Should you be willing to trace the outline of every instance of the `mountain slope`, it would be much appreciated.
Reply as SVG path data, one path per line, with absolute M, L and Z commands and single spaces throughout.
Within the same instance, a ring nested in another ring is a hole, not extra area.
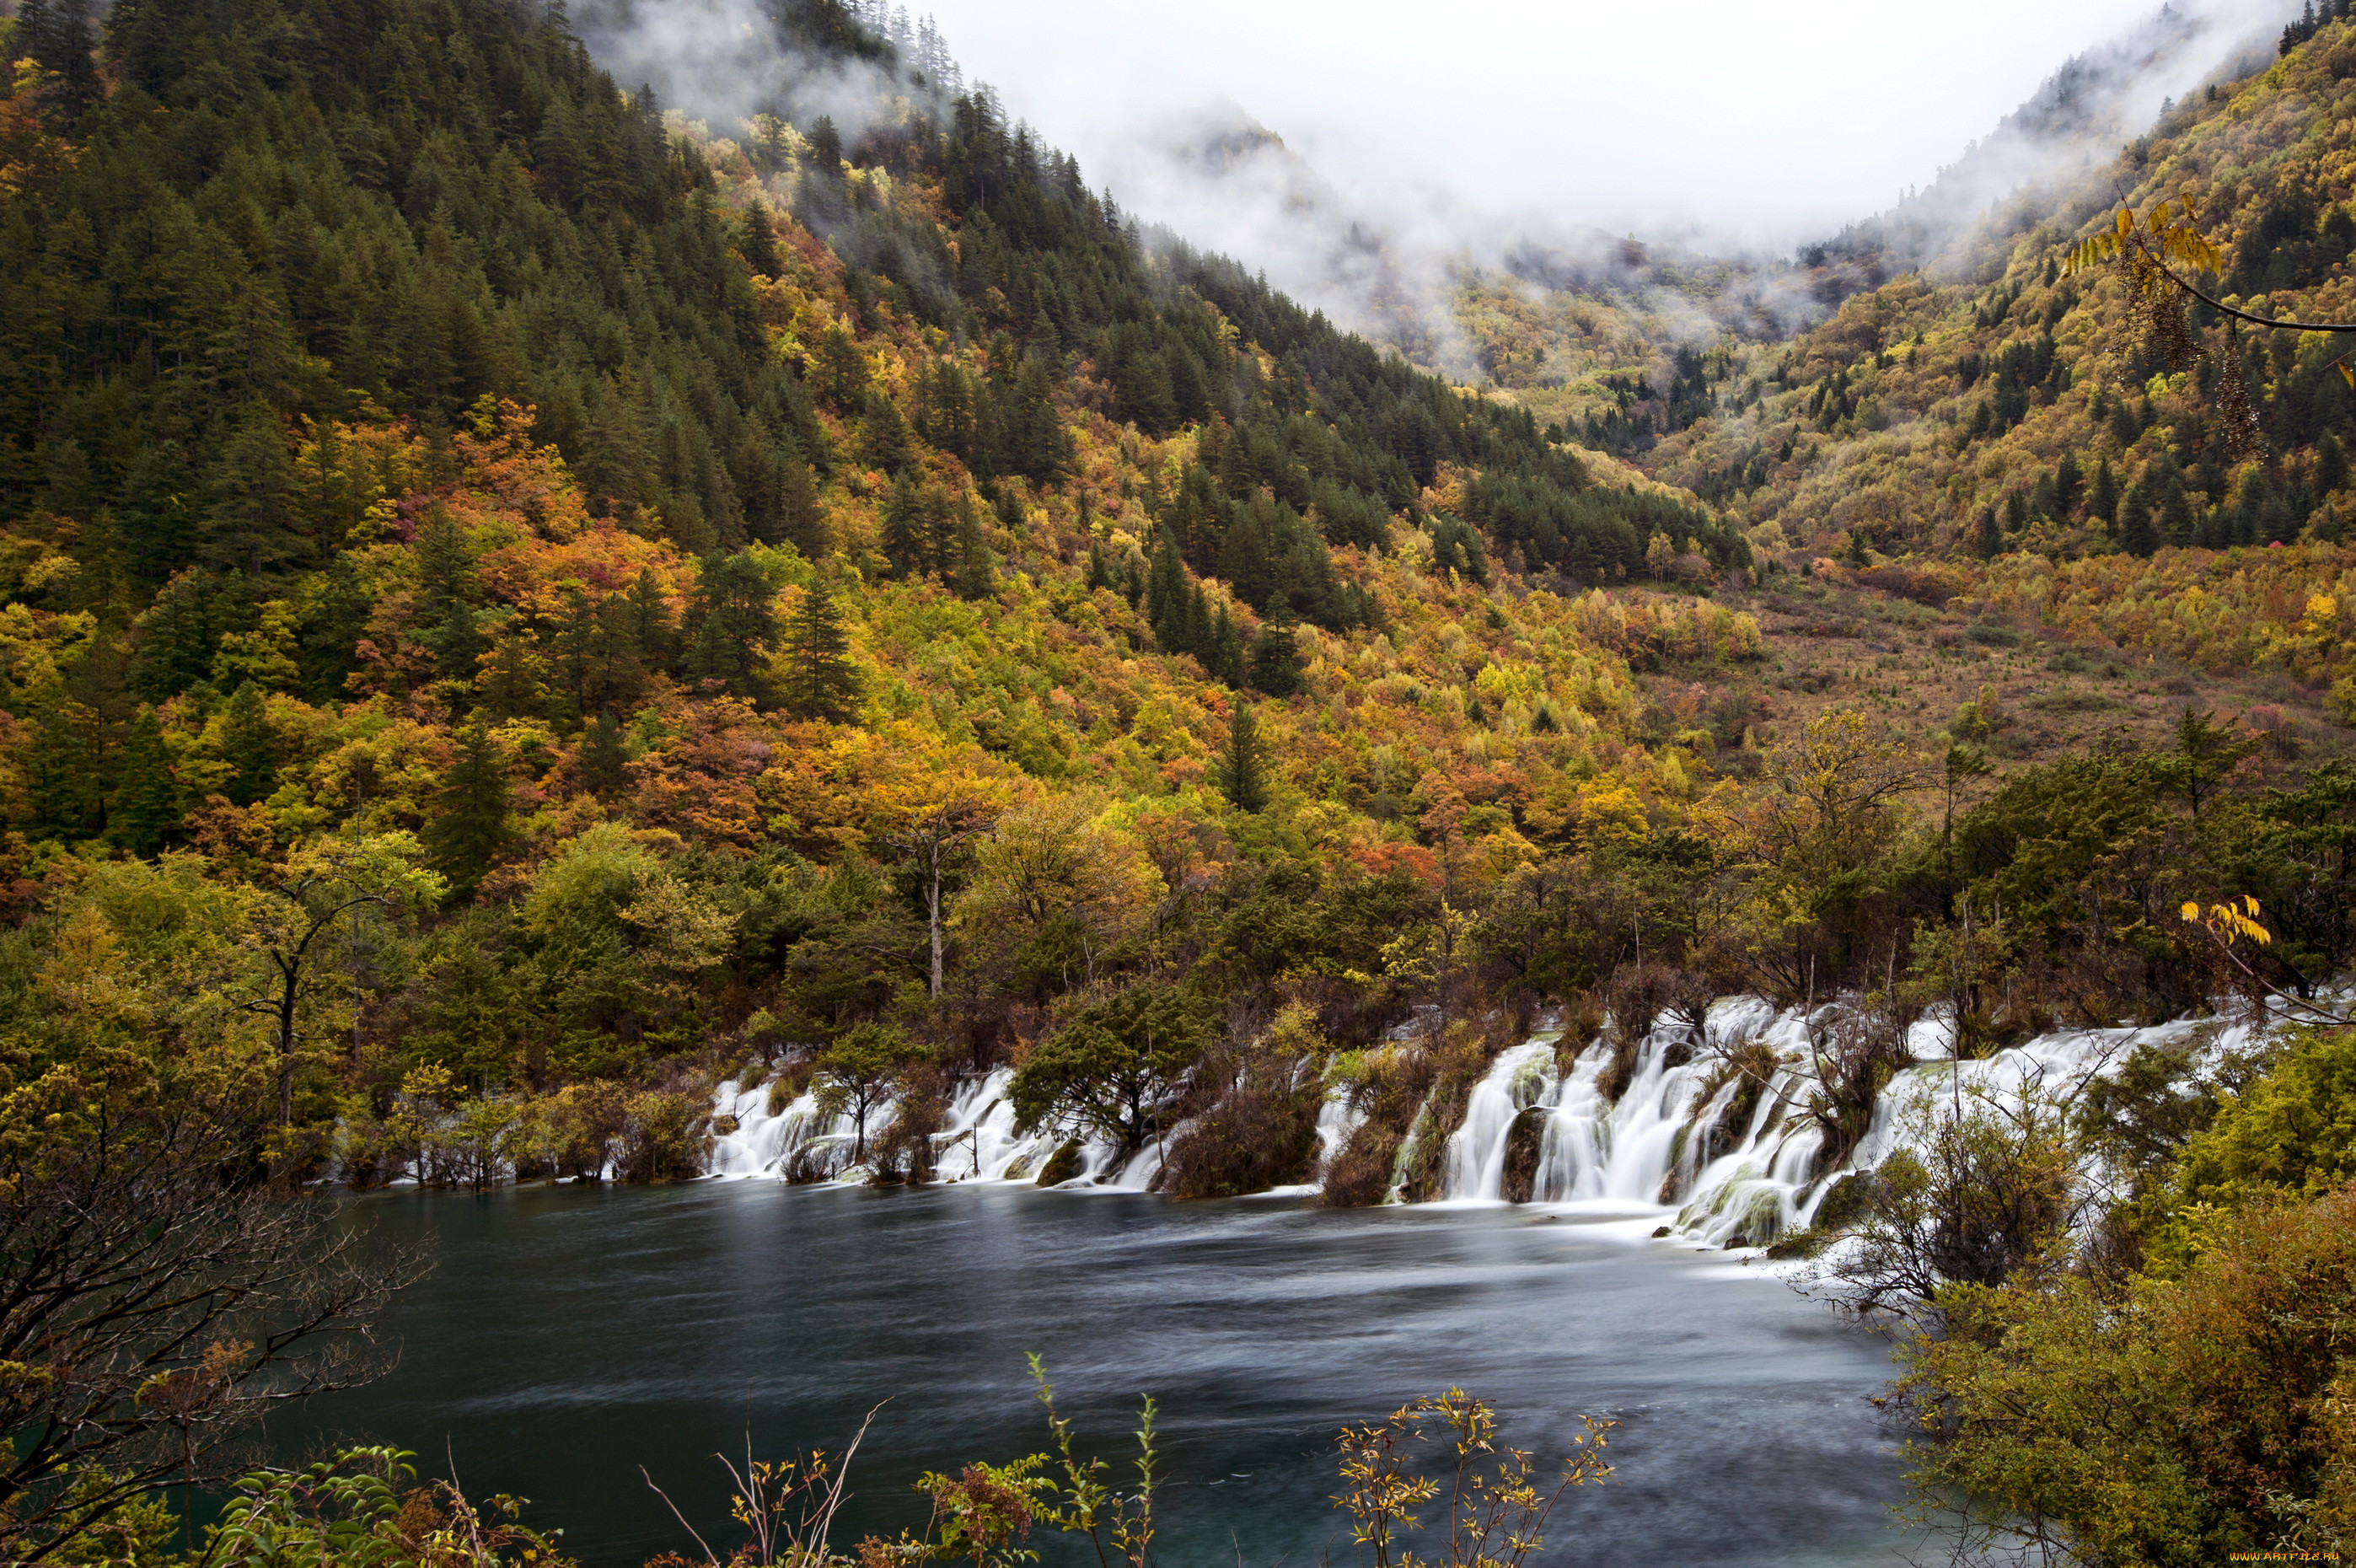
M 2345 345 L 2325 335 L 2236 329 L 2202 306 L 2188 313 L 2196 356 L 2151 338 L 2131 313 L 2128 288 L 2115 273 L 2063 277 L 2059 255 L 2125 195 L 2140 211 L 2164 198 L 2192 200 L 2229 264 L 2213 285 L 2227 300 L 2263 314 L 2334 320 L 2356 315 L 2349 145 L 2356 42 L 2346 21 L 2331 20 L 2268 70 L 2183 103 L 2062 209 L 2013 230 L 1999 263 L 1970 282 L 1913 273 L 1845 303 L 1837 317 L 1783 347 L 1755 350 L 1729 371 L 1711 416 L 1661 446 L 1657 472 L 1723 504 L 1767 554 L 1794 566 L 1821 554 L 1857 564 L 1921 555 L 1972 563 L 1971 595 L 2216 667 L 2258 665 L 2323 682 L 2344 674 L 2337 603 L 2344 568 L 2339 546 L 2351 506 L 2346 444 L 2356 435 L 2356 406 L 2335 366 Z M 2259 446 L 2237 452 L 2226 428 L 2231 365 L 2264 427 Z

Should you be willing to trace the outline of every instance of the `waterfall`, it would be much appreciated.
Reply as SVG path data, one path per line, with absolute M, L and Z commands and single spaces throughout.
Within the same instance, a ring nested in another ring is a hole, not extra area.
M 1555 1072 L 1553 1036 L 1540 1036 L 1503 1052 L 1468 1097 L 1464 1120 L 1446 1143 L 1445 1200 L 1459 1202 L 1499 1201 L 1513 1128 L 1524 1112 L 1547 1104 L 1559 1087 Z
M 848 1115 L 826 1118 L 812 1092 L 806 1090 L 773 1112 L 768 1085 L 742 1088 L 738 1079 L 723 1080 L 714 1091 L 714 1126 L 731 1126 L 729 1131 L 716 1132 L 705 1169 L 711 1176 L 731 1177 L 789 1175 L 797 1156 L 807 1151 L 820 1151 L 847 1163 L 856 1138 L 856 1122 Z M 871 1132 L 884 1120 L 871 1115 Z
M 1468 1093 L 1460 1124 L 1441 1126 L 1429 1097 L 1400 1148 L 1398 1168 L 1406 1171 L 1432 1139 L 1442 1139 L 1440 1201 L 1488 1205 L 1522 1196 L 1548 1208 L 1655 1221 L 1689 1239 L 1718 1246 L 1759 1244 L 1807 1225 L 1841 1175 L 1870 1169 L 1917 1137 L 1926 1123 L 1917 1111 L 1961 1100 L 2017 1110 L 2035 1092 L 2068 1091 L 2117 1067 L 2136 1047 L 2205 1036 L 2209 1058 L 2250 1045 L 2271 1023 L 2181 1019 L 2156 1026 L 2053 1031 L 1978 1060 L 1950 1060 L 1952 1026 L 1936 1013 L 1911 1026 L 1904 1046 L 1912 1059 L 1879 1093 L 1866 1131 L 1838 1168 L 1824 1168 L 1824 1132 L 1808 1114 L 1812 1032 L 1834 1021 L 1844 1003 L 1804 1012 L 1739 995 L 1711 1005 L 1697 1040 L 1685 1024 L 1658 1021 L 1634 1042 L 1621 1092 L 1610 1094 L 1616 1047 L 1607 1033 L 1564 1061 L 1558 1035 L 1543 1032 L 1501 1053 Z M 850 1117 L 826 1118 L 807 1092 L 771 1113 L 766 1090 L 721 1083 L 713 1109 L 733 1129 L 714 1138 L 709 1172 L 720 1176 L 786 1176 L 801 1155 L 844 1178 L 854 1129 Z M 1056 1131 L 1018 1132 L 1009 1096 L 1013 1070 L 1002 1068 L 959 1086 L 935 1142 L 936 1181 L 1033 1183 L 1067 1138 Z M 1147 1191 L 1180 1127 L 1127 1158 L 1110 1143 L 1084 1143 L 1068 1187 Z M 1331 1085 L 1317 1115 L 1317 1170 L 1307 1194 L 1365 1118 L 1344 1085 Z M 870 1115 L 870 1136 L 896 1112 L 888 1105 Z

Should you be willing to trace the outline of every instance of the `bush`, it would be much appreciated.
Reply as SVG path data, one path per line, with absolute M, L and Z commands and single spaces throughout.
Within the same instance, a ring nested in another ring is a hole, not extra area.
M 2346 1397 L 2356 1369 L 2346 1326 L 2356 1308 L 2356 1187 L 2341 1187 L 2320 1199 L 2256 1210 L 2176 1282 L 2140 1280 L 2124 1301 L 2106 1300 L 2089 1281 L 2069 1276 L 2047 1287 L 1957 1291 L 1948 1302 L 1953 1337 L 1910 1345 L 1901 1390 L 1926 1437 L 1911 1446 L 1924 1513 L 1950 1513 L 1970 1554 L 2019 1551 L 2066 1563 L 2173 1565 L 2224 1562 L 2235 1552 L 2342 1552 L 2356 1544 L 2356 1414 Z

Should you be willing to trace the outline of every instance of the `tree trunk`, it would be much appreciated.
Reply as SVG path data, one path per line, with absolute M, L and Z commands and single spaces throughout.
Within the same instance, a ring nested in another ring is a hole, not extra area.
M 931 845 L 927 893 L 929 936 L 929 994 L 937 1001 L 943 988 L 944 968 L 944 938 L 941 913 L 941 846 L 937 837 Z

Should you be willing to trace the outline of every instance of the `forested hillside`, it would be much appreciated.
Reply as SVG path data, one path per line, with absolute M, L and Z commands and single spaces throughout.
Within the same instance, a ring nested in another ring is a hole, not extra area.
M 1547 1014 L 1601 1125 L 1642 1071 L 1683 1073 L 1675 1172 L 1780 1139 L 1813 1219 L 1772 1202 L 1724 1237 L 1830 1254 L 1911 1316 L 1928 1497 L 1984 1496 L 2136 1563 L 2347 1539 L 2343 1351 L 2250 1325 L 2336 1323 L 2346 1292 L 2344 1037 L 2356 775 L 2319 715 L 2356 721 L 2356 397 L 2328 339 L 2131 310 L 2120 278 L 2061 263 L 2115 202 L 2104 183 L 2018 234 L 1990 276 L 1908 274 L 1794 339 L 1723 346 L 1533 412 L 1410 369 L 1214 257 L 1152 244 L 1074 165 L 866 10 L 786 0 L 767 16 L 784 65 L 767 107 L 735 124 L 694 122 L 603 72 L 561 8 L 519 0 L 118 0 L 101 28 L 70 0 L 22 0 L 0 42 L 0 1252 L 138 1310 L 82 1319 L 69 1289 L 0 1312 L 1 1374 L 0 1553 L 60 1553 L 123 1500 L 191 1479 L 263 1396 L 331 1379 L 288 1347 L 364 1316 L 399 1280 L 357 1269 L 297 1188 L 693 1176 L 713 1147 L 715 1084 L 851 1120 L 851 1142 L 797 1177 L 926 1180 L 950 1099 L 1003 1071 L 1006 1104 L 1066 1176 L 1081 1146 L 1159 1156 L 1161 1191 L 1191 1199 L 1316 1180 L 1332 1205 L 1432 1197 L 1476 1088 Z M 2254 315 L 2351 315 L 2356 29 L 2329 6 L 2265 73 L 2176 106 L 2115 171 L 2136 208 L 2189 198 L 2229 263 L 2214 288 Z M 2045 1034 L 2244 1010 L 2317 1027 L 2219 1054 L 2208 1024 L 2126 1060 L 2078 1107 L 2020 1098 L 1847 1176 L 1934 1025 L 1952 1073 Z M 2133 1424 L 2049 1443 L 2000 1417 L 2012 1380 L 2156 1389 Z M 1771 1001 L 1803 1045 L 1710 1031 L 1713 997 Z M 2091 1503 L 2036 1456 L 2125 1444 Z M 110 1269 L 126 1254 L 212 1283 L 142 1295 Z M 1468 307 L 1507 370 L 1518 305 L 1501 296 Z M 2279 1292 L 2253 1260 L 2276 1244 L 2318 1261 Z M 1616 375 L 1625 322 L 1596 318 L 1590 371 Z M 2296 1382 L 2296 1431 L 2241 1394 Z
M 2204 667 L 2274 670 L 2321 691 L 2345 678 L 2351 495 L 2348 443 L 2356 436 L 2356 399 L 2340 372 L 2351 338 L 2240 324 L 2178 295 L 2173 311 L 2143 312 L 2117 266 L 2066 273 L 2067 252 L 2119 207 L 2189 202 L 2226 264 L 2197 282 L 2214 296 L 2259 317 L 2342 322 L 2356 315 L 2349 131 L 2356 32 L 2328 5 L 2316 22 L 2291 29 L 2272 69 L 2190 95 L 2053 210 L 1999 214 L 1987 269 L 1972 277 L 1936 263 L 1845 302 L 1836 318 L 1790 342 L 1733 355 L 1717 371 L 1711 414 L 1662 445 L 1651 466 L 1724 510 L 1767 555 L 1795 568 L 1825 556 L 1854 567 L 1927 558 L 1969 564 L 1967 597 L 2082 637 L 2169 653 Z M 2351 684 L 2335 699 L 2338 713 L 2356 715 Z
M 61 6 L 28 5 L 13 26 L 5 204 L 5 788 L 17 1017 L 46 1061 L 119 1026 L 166 1052 L 245 1054 L 274 1082 L 276 1122 L 352 1136 L 422 1083 L 445 1099 L 601 1081 L 659 1086 L 713 1049 L 807 1052 L 856 1023 L 909 1028 L 952 1061 L 987 1062 L 1127 981 L 1178 987 L 1209 1017 L 1276 974 L 1380 973 L 1382 943 L 1535 855 L 1528 812 L 1568 827 L 1622 750 L 1631 702 L 1618 613 L 1575 582 L 1742 570 L 1749 549 L 1707 510 L 1650 484 L 1599 482 L 1530 423 L 1379 357 L 1214 259 L 1150 256 L 1074 168 L 976 95 L 878 124 L 848 148 L 833 123 L 759 117 L 731 140 L 694 132 L 602 76 L 557 16 L 525 7 L 191 5 L 122 6 L 96 40 Z M 41 956 L 70 932 L 123 968 L 137 1021 L 57 1013 Z M 1642 618 L 1638 632 L 1706 663 L 1756 652 L 1749 623 L 1699 601 Z M 1631 749 L 1605 796 L 1693 795 L 1700 770 Z M 1258 897 L 1321 933 L 1282 954 L 1220 935 Z M 804 44 L 889 53 L 851 16 L 818 5 L 777 19 Z M 1360 1031 L 1398 1006 L 1370 980 Z

